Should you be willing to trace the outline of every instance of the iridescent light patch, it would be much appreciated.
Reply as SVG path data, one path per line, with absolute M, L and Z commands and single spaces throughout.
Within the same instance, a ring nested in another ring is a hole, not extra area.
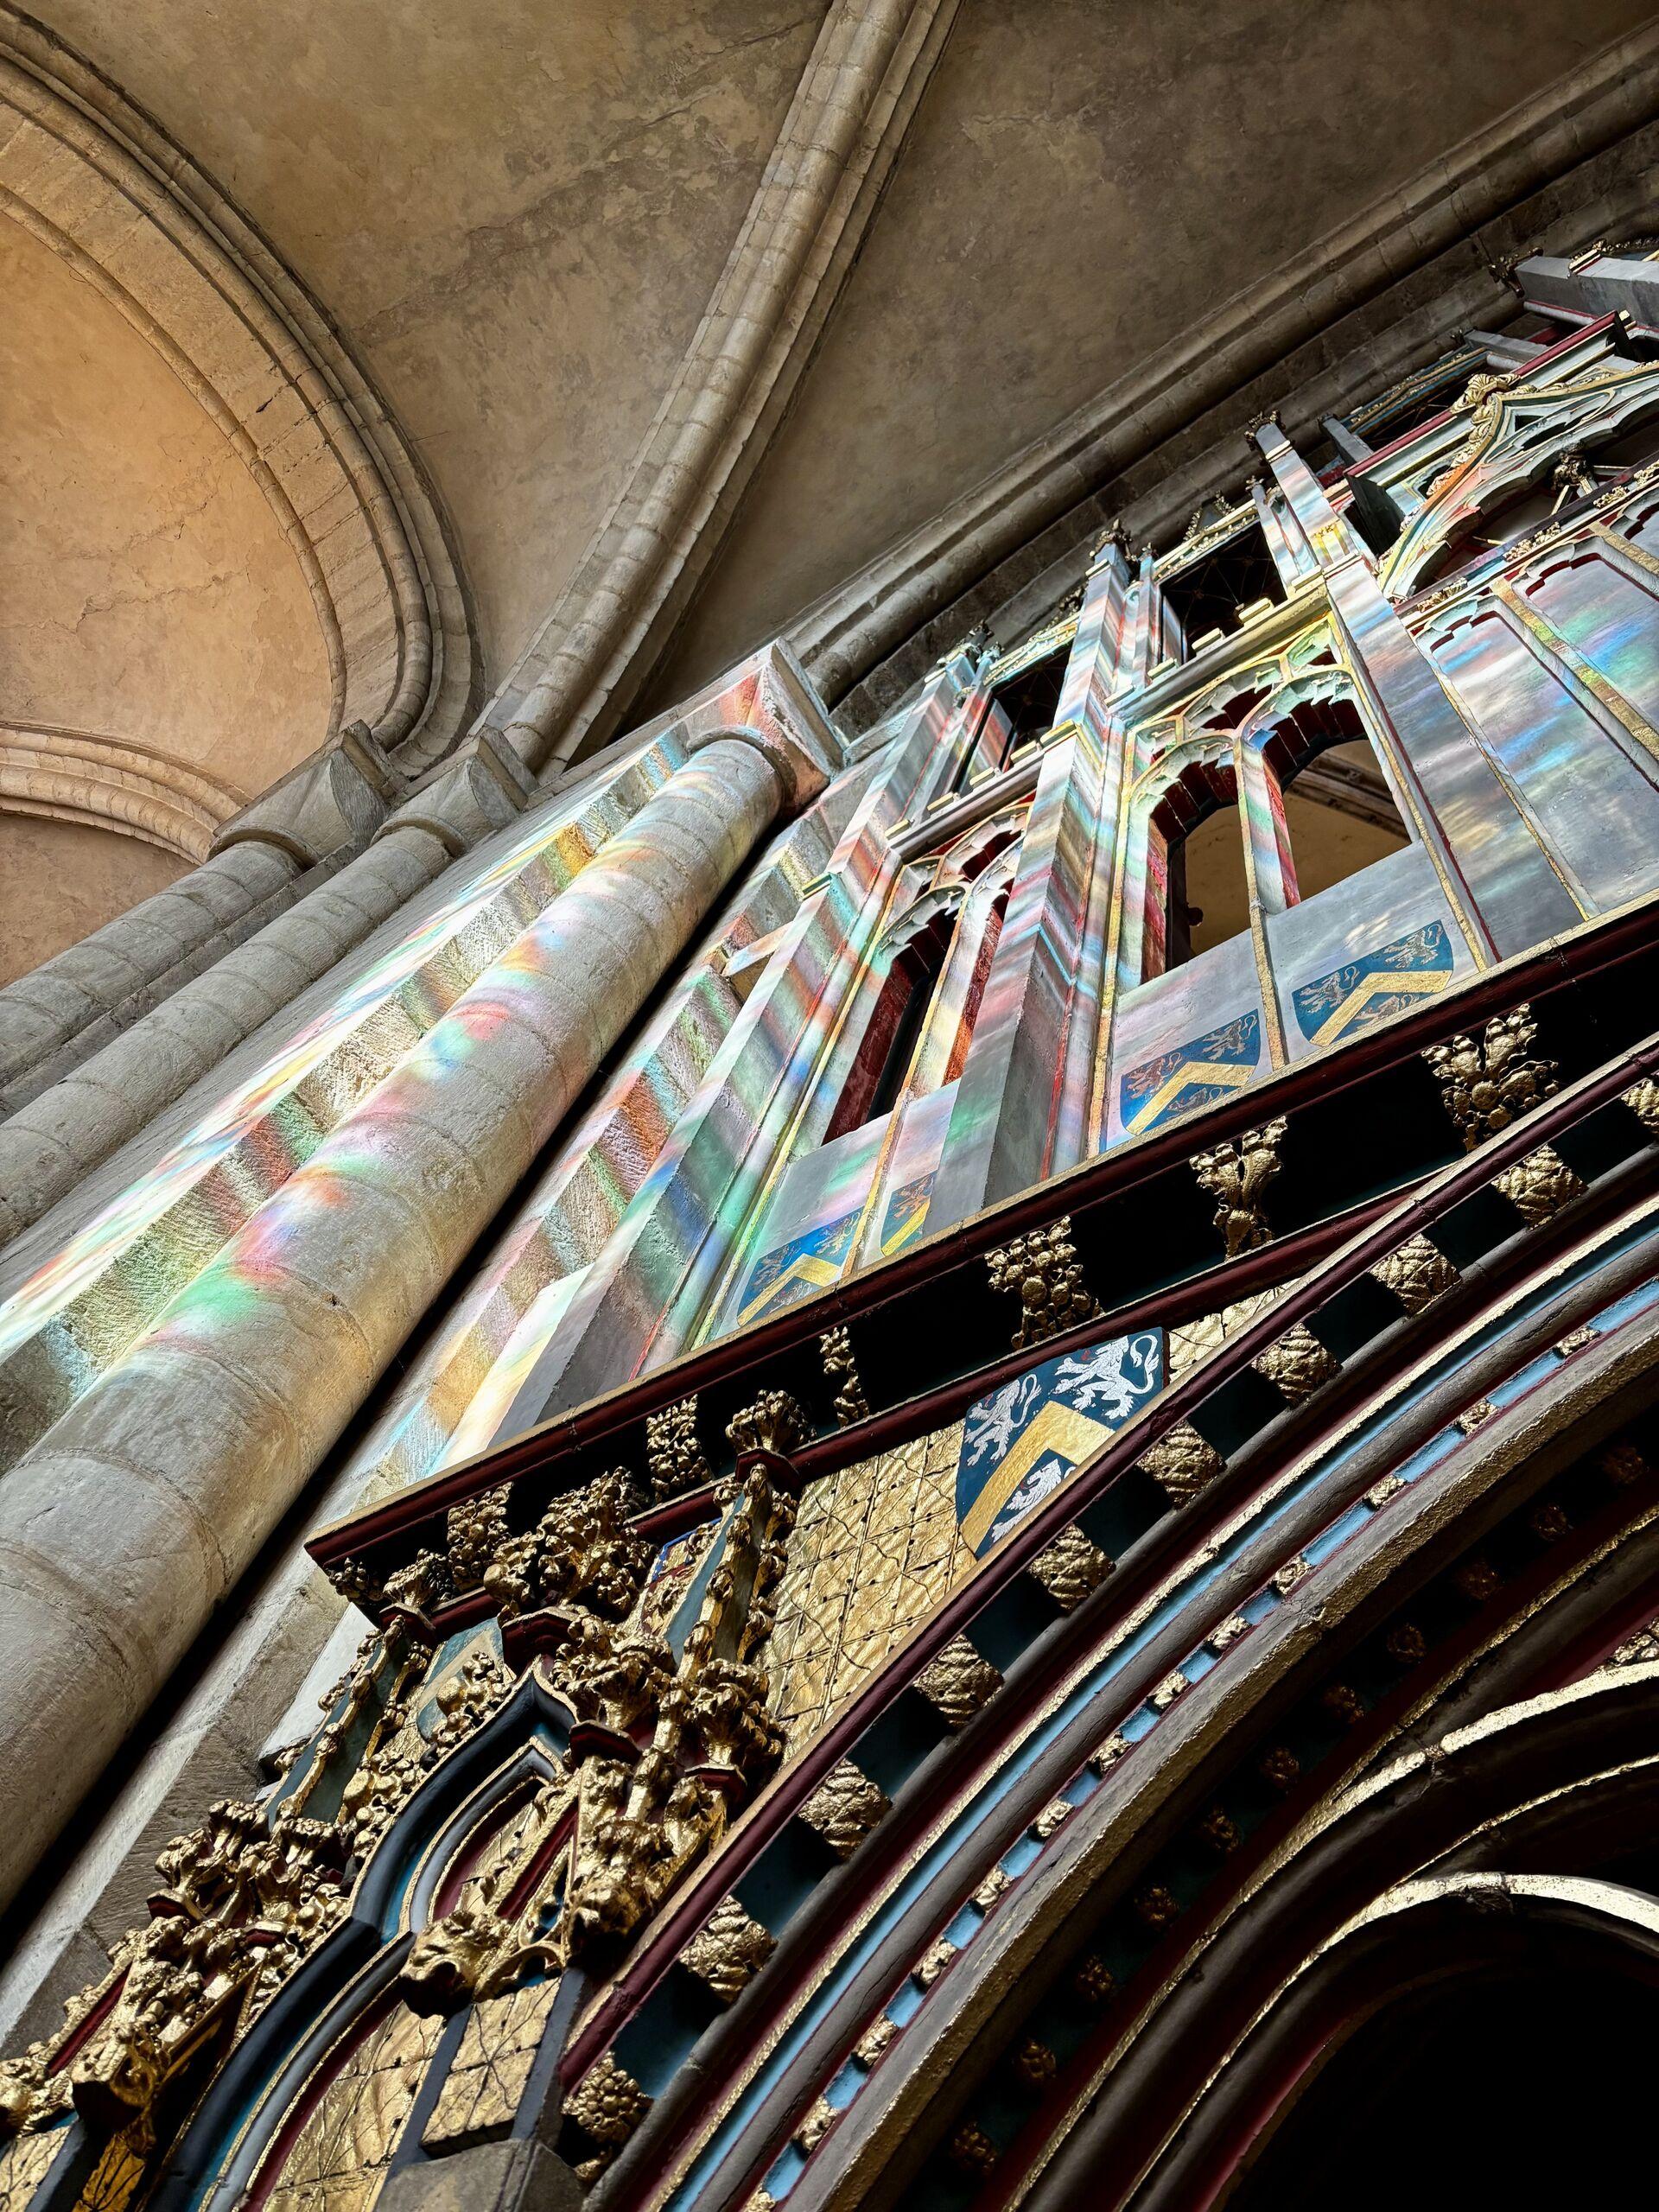
M 1424 998 L 1444 990 L 1452 980 L 1454 961 L 1450 935 L 1442 921 L 1435 920 L 1297 988 L 1292 995 L 1295 1018 L 1304 1036 L 1315 1046 L 1329 1045 L 1408 1009 Z
M 1047 1361 L 972 1405 L 966 1414 L 957 1476 L 956 1504 L 963 1539 L 980 1556 L 1002 1540 L 1026 1515 L 1103 1449 L 1115 1433 L 1163 1388 L 1163 1338 L 1159 1331 L 1145 1331 Z
M 1217 1103 L 1247 1087 L 1255 1076 L 1262 1049 L 1260 1014 L 1253 1010 L 1136 1066 L 1122 1076 L 1120 1087 L 1120 1113 L 1127 1134 L 1141 1135 L 1180 1115 Z
M 746 1282 L 737 1319 L 740 1325 L 747 1325 L 762 1316 L 778 1313 L 838 1281 L 853 1243 L 861 1211 L 856 1208 L 830 1223 L 816 1225 L 760 1257 Z

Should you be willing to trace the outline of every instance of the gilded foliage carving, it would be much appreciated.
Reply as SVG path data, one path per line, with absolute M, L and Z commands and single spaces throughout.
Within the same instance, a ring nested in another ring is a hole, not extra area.
M 564 2113 L 599 2149 L 599 2156 L 577 2164 L 576 2172 L 584 2181 L 595 2178 L 636 2130 L 650 2109 L 652 2101 L 632 2075 L 607 2051 L 596 2060 L 567 2097 Z
M 843 1760 L 835 1766 L 798 1810 L 802 1821 L 819 1834 L 836 1856 L 846 1859 L 891 1808 L 885 1794 L 850 1761 Z
M 965 1636 L 957 1635 L 946 1643 L 919 1672 L 916 1679 L 916 1690 L 944 1719 L 953 1730 L 960 1727 L 994 1696 L 1003 1682 L 1000 1671 L 980 1654 Z
M 1015 1349 L 1032 1346 L 1097 1317 L 1100 1308 L 1085 1284 L 1082 1262 L 1072 1241 L 1071 1217 L 1064 1215 L 1046 1226 L 1017 1237 L 985 1255 L 992 1289 L 1020 1298 L 1022 1314 L 1013 1340 Z
M 1659 1083 L 1645 1076 L 1621 1094 L 1621 1099 L 1650 1135 L 1659 1136 Z
M 544 1926 L 541 1899 L 549 1893 L 556 1866 L 545 1866 L 530 1894 L 520 1894 L 524 1867 L 536 1864 L 542 1845 L 565 1811 L 573 1790 L 568 1777 L 563 1774 L 542 1788 L 494 1839 L 467 1879 L 454 1908 L 418 1934 L 400 1973 L 397 1984 L 410 2009 L 422 2013 L 447 2012 L 470 2000 L 480 2004 L 514 1989 L 535 1974 L 556 1975 L 563 1955 Z
M 245 2024 L 338 1919 L 344 1907 L 345 1839 L 336 1827 L 283 1810 L 269 1824 L 262 1808 L 227 1799 L 213 1805 L 201 1827 L 167 1846 L 156 1861 L 164 1885 L 151 1902 L 152 1919 L 117 1946 L 111 1974 L 71 2001 L 63 2030 L 0 2069 L 0 2129 L 9 2132 L 48 2124 L 73 2106 L 100 2134 L 132 2127 L 132 2147 L 147 2149 L 146 2123 L 157 2094 L 212 2030 L 228 2018 Z
M 652 1558 L 652 1546 L 632 1535 L 627 1525 L 630 1516 L 644 1510 L 648 1501 L 626 1470 L 616 1469 L 552 1500 L 532 1532 L 506 1538 L 484 1571 L 482 1580 L 504 1622 L 545 1607 L 576 1605 L 610 1618 L 621 1618 L 634 1603 Z
M 764 1389 L 755 1402 L 734 1414 L 728 1426 L 728 1435 L 741 1459 L 760 1452 L 785 1459 L 809 1438 L 811 1424 L 804 1408 L 790 1393 L 780 1389 Z
M 470 1589 L 481 1585 L 486 1572 L 510 1536 L 506 1510 L 508 1486 L 501 1485 L 461 1501 L 449 1509 L 446 1520 L 447 1551 L 450 1572 L 456 1589 Z
M 1584 1192 L 1587 1185 L 1551 1146 L 1541 1145 L 1494 1178 L 1494 1186 L 1510 1200 L 1530 1226 L 1545 1222 Z
M 440 1684 L 433 1695 L 439 1716 L 429 1737 L 423 1737 L 410 1718 L 407 1701 L 398 1700 L 389 1709 L 372 1751 L 345 1788 L 341 1802 L 341 1821 L 347 1823 L 353 1849 L 360 1859 L 371 1853 L 425 1776 L 494 1712 L 512 1688 L 512 1677 L 493 1651 L 482 1646 L 468 1653 L 461 1666 Z
M 1268 1243 L 1273 1235 L 1264 1208 L 1266 1189 L 1281 1171 L 1280 1148 L 1287 1131 L 1287 1122 L 1281 1117 L 1194 1155 L 1191 1164 L 1200 1187 L 1217 1202 L 1213 1223 L 1230 1259 Z
M 664 1501 L 709 1483 L 712 1476 L 697 1433 L 698 1400 L 694 1394 L 647 1415 L 646 1462 L 654 1497 Z
M 834 1408 L 838 1426 L 845 1427 L 868 1417 L 870 1410 L 858 1372 L 849 1331 L 845 1325 L 837 1325 L 821 1334 L 820 1351 L 826 1377 L 836 1388 Z
M 1074 1611 L 1113 1571 L 1113 1560 L 1073 1523 L 1062 1529 L 1031 1564 L 1028 1571 L 1065 1613 Z
M 1470 1151 L 1538 1106 L 1558 1089 L 1557 1064 L 1535 1053 L 1536 1027 L 1529 1007 L 1523 1004 L 1489 1020 L 1478 1039 L 1461 1033 L 1444 1043 L 1426 1047 L 1422 1056 L 1440 1083 L 1446 1109 L 1461 1136 L 1465 1151 Z
M 1372 1277 L 1397 1298 L 1408 1314 L 1416 1316 L 1461 1280 L 1456 1268 L 1421 1232 L 1415 1233 L 1370 1269 Z
M 1339 1363 L 1304 1322 L 1293 1322 L 1277 1338 L 1250 1363 L 1255 1370 L 1273 1383 L 1292 1404 L 1300 1403 L 1340 1373 Z
M 1188 1422 L 1182 1420 L 1141 1452 L 1139 1463 L 1154 1477 L 1174 1506 L 1182 1506 L 1201 1493 L 1222 1471 L 1224 1464 L 1219 1452 Z
M 681 1964 L 728 2004 L 732 2001 L 766 1962 L 777 1945 L 770 1933 L 751 1916 L 734 1896 L 727 1896 L 681 1953 Z
M 620 1471 L 555 1499 L 528 1535 L 512 1534 L 504 1489 L 464 1502 L 449 1515 L 444 1555 L 426 1552 L 372 1592 L 388 1618 L 340 1686 L 277 1812 L 227 1802 L 163 1854 L 154 1919 L 118 1948 L 113 1973 L 70 2006 L 63 2031 L 0 2070 L 0 2134 L 17 2138 L 10 2171 L 35 2174 L 41 2133 L 74 2109 L 106 2138 L 111 2190 L 142 2187 L 156 2095 L 213 2037 L 238 2035 L 343 1914 L 349 1883 L 427 1778 L 498 1711 L 516 1681 L 485 1631 L 430 1675 L 423 1608 L 435 1593 L 483 1586 L 505 1613 L 543 1607 L 551 1620 L 537 1666 L 582 1726 L 566 1758 L 545 1764 L 474 1863 L 452 1908 L 418 1933 L 398 1973 L 396 2005 L 370 2026 L 286 2152 L 270 2198 L 290 2212 L 368 2212 L 447 2012 L 467 2008 L 457 2056 L 427 2126 L 429 2141 L 454 2141 L 506 2124 L 522 2093 L 565 1966 L 631 1936 L 709 1848 L 779 1755 L 784 1741 L 760 1662 L 795 1510 L 754 1464 L 728 1491 L 718 1554 L 678 1653 L 628 1624 L 654 1553 L 627 1525 L 645 1501 Z M 728 1997 L 766 1961 L 773 1939 L 728 1898 L 688 1948 L 688 1966 Z M 606 2155 L 643 2108 L 626 2076 L 601 2063 L 577 2092 L 578 2118 Z M 330 1821 L 308 1816 L 307 1799 L 339 1805 Z

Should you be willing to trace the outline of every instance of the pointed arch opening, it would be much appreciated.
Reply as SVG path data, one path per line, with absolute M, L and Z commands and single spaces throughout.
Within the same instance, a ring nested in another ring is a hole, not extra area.
M 902 1086 L 944 969 L 958 911 L 954 906 L 938 910 L 895 950 L 885 984 L 880 993 L 825 1135 L 827 1143 L 890 1111 Z
M 1641 2169 L 1649 2100 L 1646 2054 L 1659 2024 L 1659 1991 L 1625 1974 L 1569 1966 L 1545 1956 L 1522 1973 L 1441 1980 L 1384 2007 L 1338 2047 L 1226 2197 L 1228 2212 L 1324 2212 L 1338 2202 L 1346 2212 L 1394 2212 L 1408 2202 L 1420 2212 L 1464 2212 L 1473 2204 L 1539 2205 L 1610 2202 L 1622 2176 Z

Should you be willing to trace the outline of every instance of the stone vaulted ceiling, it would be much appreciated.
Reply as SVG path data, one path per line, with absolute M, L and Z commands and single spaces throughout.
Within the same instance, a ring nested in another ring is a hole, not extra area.
M 661 704 L 777 630 L 1235 294 L 1247 290 L 1650 16 L 1640 0 L 1558 1 L 1295 0 L 959 0 L 930 13 L 934 44 L 912 67 L 918 108 L 889 167 L 874 169 L 796 368 L 756 412 L 742 468 L 721 478 L 698 591 L 658 607 L 647 641 L 658 673 L 635 703 Z M 676 385 L 831 13 L 817 0 L 37 0 L 36 15 L 191 158 L 299 281 L 379 396 L 435 498 L 475 641 L 474 701 L 506 677 L 578 571 Z M 0 227 L 16 312 L 6 346 L 5 643 L 0 721 L 111 740 L 139 783 L 163 755 L 170 809 L 195 810 L 195 847 L 5 815 L 13 973 L 188 867 L 224 816 L 325 738 L 329 679 L 282 542 L 209 424 L 106 305 L 10 224 Z

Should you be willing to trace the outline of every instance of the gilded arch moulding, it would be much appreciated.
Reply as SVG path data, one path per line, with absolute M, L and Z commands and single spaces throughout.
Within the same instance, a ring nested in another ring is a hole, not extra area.
M 230 442 L 267 499 L 306 578 L 328 660 L 333 701 L 321 745 L 357 721 L 406 769 L 416 771 L 445 754 L 463 731 L 481 680 L 467 593 L 434 496 L 384 404 L 293 274 L 189 156 L 73 50 L 0 0 L 0 207 L 96 287 L 165 360 Z

